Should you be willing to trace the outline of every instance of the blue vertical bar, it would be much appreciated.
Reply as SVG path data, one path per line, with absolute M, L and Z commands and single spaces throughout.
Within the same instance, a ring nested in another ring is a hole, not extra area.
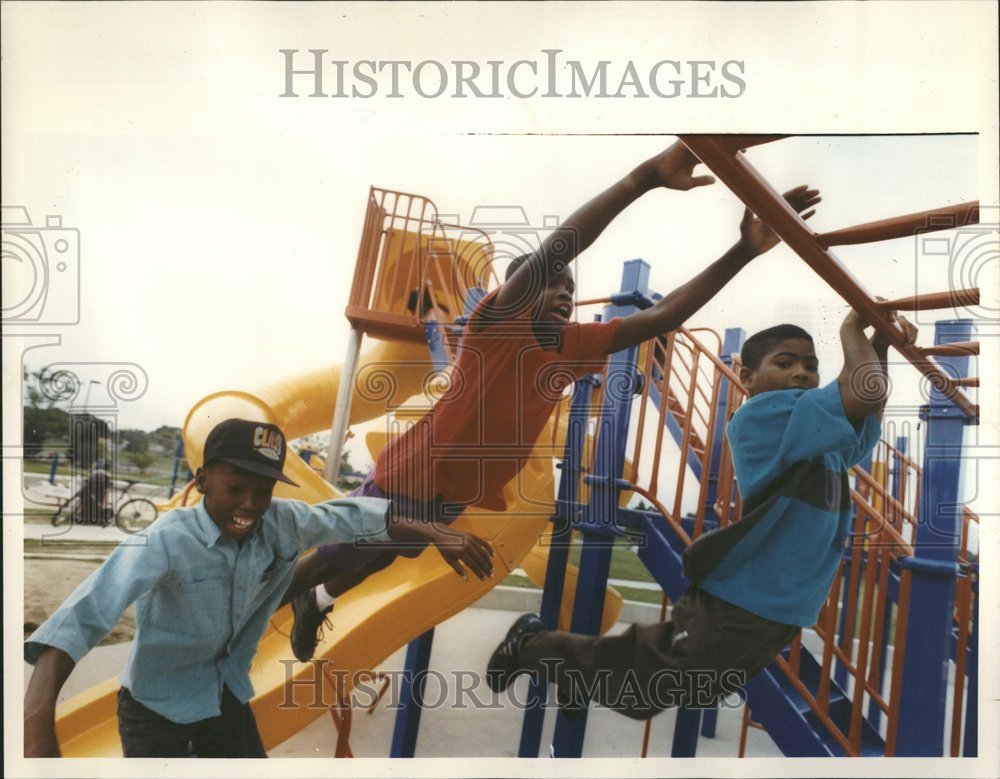
M 672 746 L 671 757 L 695 757 L 697 748 L 699 728 L 702 717 L 702 710 L 685 707 L 677 708 Z
M 184 445 L 183 438 L 179 438 L 175 451 L 174 460 L 171 483 L 168 495 L 168 499 L 172 497 L 176 489 L 176 485 L 178 477 L 180 460 L 184 457 Z
M 434 321 L 429 321 L 424 324 L 424 330 L 433 366 L 438 371 L 442 371 L 448 368 L 450 364 L 444 344 L 440 328 Z
M 432 628 L 408 644 L 404 672 L 400 692 L 400 708 L 397 712 L 391 746 L 390 757 L 414 757 L 423 703 L 423 695 L 433 641 L 434 629 Z
M 549 551 L 540 612 L 540 618 L 549 629 L 557 629 L 563 594 L 565 573 L 569 558 L 572 525 L 575 515 L 587 424 L 593 391 L 598 384 L 597 377 L 587 377 L 577 381 L 570 408 L 553 529 L 552 541 Z M 530 682 L 528 698 L 522 725 L 518 757 L 538 757 L 545 712 L 546 684 L 540 680 Z
M 414 755 L 423 701 L 423 693 L 433 641 L 434 629 L 432 628 L 408 644 L 403 678 L 400 694 L 400 708 L 397 713 L 390 753 L 390 757 L 410 757 Z M 433 365 L 437 371 L 445 370 L 450 365 L 439 325 L 432 320 L 424 323 L 424 332 Z M 470 312 L 483 296 L 482 290 L 477 288 L 468 290 L 465 304 L 466 312 Z
M 56 478 L 57 470 L 59 462 L 59 452 L 52 452 L 52 464 L 50 470 L 49 478 L 49 482 L 52 486 L 56 484 Z
M 708 476 L 708 485 L 706 496 L 705 515 L 719 521 L 714 506 L 718 498 L 718 483 L 724 437 L 729 414 L 727 407 L 730 380 L 723 376 L 720 382 L 716 408 L 717 408 L 715 425 L 712 435 L 713 444 Z M 731 368 L 733 363 L 732 354 L 737 353 L 741 350 L 747 334 L 742 328 L 726 328 L 719 357 L 726 366 Z M 701 735 L 708 738 L 714 738 L 716 731 L 718 707 L 703 710 L 701 718 Z M 677 730 L 675 726 L 675 745 L 677 742 Z
M 624 462 L 632 399 L 637 386 L 636 375 L 637 347 L 631 347 L 613 355 L 609 360 L 601 420 L 598 429 L 594 468 L 585 523 L 590 528 L 585 533 L 571 627 L 573 632 L 594 635 L 599 634 L 609 571 L 618 500 L 617 481 L 620 477 Z M 560 713 L 557 717 L 553 745 L 555 757 L 580 757 L 582 753 L 588 712 L 585 708 L 570 722 Z M 625 262 L 622 280 L 622 291 L 647 293 L 649 265 L 640 260 Z M 607 307 L 605 317 L 626 316 L 637 310 L 634 305 Z
M 931 390 L 930 403 L 921 411 L 927 428 L 917 534 L 913 557 L 903 559 L 902 566 L 911 569 L 910 617 L 905 648 L 896 755 L 901 756 L 942 756 L 944 749 L 944 724 L 947 701 L 947 681 L 952 632 L 957 555 L 961 532 L 961 506 L 959 500 L 964 426 L 979 420 L 967 419 L 962 411 L 936 389 Z M 936 322 L 935 344 L 972 340 L 973 328 L 970 319 Z M 937 362 L 952 376 L 965 377 L 968 371 L 968 357 L 940 357 Z

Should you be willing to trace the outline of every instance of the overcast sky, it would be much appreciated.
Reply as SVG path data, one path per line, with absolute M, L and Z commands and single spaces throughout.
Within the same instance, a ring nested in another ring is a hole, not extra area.
M 30 368 L 74 362 L 93 403 L 106 388 L 109 367 L 89 372 L 88 363 L 140 365 L 147 386 L 140 398 L 118 405 L 123 428 L 179 424 L 196 400 L 219 389 L 252 389 L 343 359 L 349 325 L 343 315 L 370 184 L 428 195 L 444 213 L 466 222 L 477 205 L 521 206 L 535 224 L 552 215 L 560 218 L 672 141 L 671 130 L 718 130 L 974 132 L 985 128 L 967 106 L 977 87 L 957 80 L 940 98 L 965 107 L 966 116 L 881 116 L 844 86 L 826 97 L 842 101 L 839 109 L 808 108 L 814 84 L 777 80 L 775 45 L 794 62 L 808 55 L 790 39 L 763 36 L 735 46 L 687 40 L 680 32 L 732 17 L 722 6 L 645 5 L 592 7 L 588 21 L 559 15 L 567 29 L 547 34 L 551 5 L 533 10 L 533 22 L 510 38 L 489 34 L 503 9 L 434 6 L 402 27 L 386 8 L 249 5 L 73 5 L 57 14 L 43 4 L 4 4 L 4 91 L 3 204 L 26 207 L 36 227 L 52 214 L 80 233 L 79 273 L 51 274 L 45 316 L 65 315 L 80 284 L 79 324 L 31 328 L 23 362 Z M 279 97 L 286 87 L 282 48 L 299 50 L 296 67 L 308 67 L 308 48 L 329 49 L 328 59 L 437 60 L 450 69 L 456 59 L 544 62 L 543 50 L 557 48 L 588 65 L 609 59 L 613 75 L 632 61 L 641 75 L 662 58 L 743 61 L 747 95 L 735 99 L 494 99 L 419 98 L 404 78 L 406 97 L 360 99 L 309 98 L 311 77 L 296 76 L 297 99 Z M 812 223 L 818 231 L 979 197 L 992 144 L 971 135 L 800 137 L 750 150 L 750 159 L 780 191 L 804 182 L 820 188 L 825 199 Z M 580 296 L 601 296 L 617 289 L 623 260 L 640 257 L 651 264 L 652 289 L 665 294 L 722 252 L 737 238 L 742 205 L 722 184 L 695 192 L 651 192 L 621 216 L 577 263 Z M 689 324 L 754 330 L 786 319 L 799 322 L 817 335 L 825 377 L 833 378 L 840 365 L 835 331 L 847 308 L 807 266 L 782 246 L 752 264 Z M 944 255 L 917 263 L 913 239 L 837 251 L 869 291 L 889 298 L 974 284 L 954 280 L 957 264 Z M 805 28 L 813 20 L 786 5 L 783 25 Z M 916 391 L 918 374 L 907 368 L 898 386 Z M 16 353 L 5 349 L 4 376 L 16 368 Z M 624 34 L 659 25 L 664 37 Z M 24 270 L 4 259 L 4 281 Z M 4 308 L 16 303 L 7 284 Z M 942 56 L 936 71 L 955 65 Z

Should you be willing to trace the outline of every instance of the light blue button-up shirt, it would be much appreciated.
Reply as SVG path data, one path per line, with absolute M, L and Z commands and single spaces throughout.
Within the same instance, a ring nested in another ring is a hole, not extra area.
M 298 553 L 320 543 L 349 542 L 360 536 L 372 541 L 386 541 L 387 501 L 375 498 L 349 498 L 313 505 L 299 501 L 275 499 L 242 545 L 222 534 L 202 504 L 169 512 L 141 534 L 120 545 L 25 643 L 25 659 L 32 664 L 46 647 L 62 648 L 76 663 L 112 629 L 128 606 L 135 600 L 137 629 L 128 662 L 119 679 L 137 701 L 176 723 L 188 723 L 219 715 L 223 684 L 245 703 L 254 695 L 248 672 L 260 638 L 289 584 Z

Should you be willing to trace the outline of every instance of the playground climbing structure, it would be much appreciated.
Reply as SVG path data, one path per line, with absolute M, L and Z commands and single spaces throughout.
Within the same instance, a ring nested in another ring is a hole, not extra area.
M 908 346 L 887 312 L 972 307 L 979 303 L 979 289 L 948 290 L 884 302 L 868 293 L 831 252 L 830 246 L 883 240 L 976 225 L 980 209 L 974 201 L 820 234 L 813 233 L 745 158 L 747 148 L 780 139 L 775 136 L 680 136 L 687 146 L 850 305 L 857 310 L 929 380 L 929 393 L 919 415 L 925 426 L 922 467 L 907 454 L 907 438 L 882 443 L 869 461 L 854 469 L 851 496 L 855 517 L 850 544 L 818 622 L 747 686 L 741 755 L 748 726 L 764 727 L 786 756 L 977 754 L 978 562 L 969 552 L 970 530 L 979 520 L 959 499 L 963 428 L 978 423 L 978 407 L 966 392 L 979 386 L 968 365 L 979 352 L 970 319 L 939 320 L 931 347 Z M 561 473 L 555 525 L 584 535 L 573 630 L 593 633 L 593 614 L 599 611 L 610 560 L 609 539 L 630 532 L 640 535 L 639 555 L 664 590 L 665 602 L 677 600 L 687 587 L 680 557 L 686 545 L 703 533 L 739 520 L 740 502 L 723 433 L 726 420 L 744 399 L 731 363 L 745 335 L 740 329 L 727 330 L 724 338 L 683 328 L 611 358 L 604 374 L 577 385 L 570 414 L 578 426 L 597 415 L 599 432 L 589 446 L 571 421 Z M 653 304 L 646 264 L 626 262 L 620 291 L 605 301 L 604 317 L 624 315 Z M 700 735 L 714 735 L 715 711 L 679 710 L 670 754 L 693 757 Z M 558 714 L 551 752 L 559 757 L 582 754 L 587 712 L 570 721 Z M 545 691 L 536 687 L 522 727 L 519 755 L 538 755 Z M 562 597 L 558 565 L 567 558 L 553 546 L 541 617 L 552 625 L 552 603 Z M 659 477 L 666 433 L 676 443 L 677 476 L 665 489 Z M 643 511 L 621 506 L 621 493 L 641 494 L 656 510 Z M 945 744 L 944 724 L 950 711 L 951 727 Z M 580 499 L 582 485 L 589 485 L 589 498 Z M 650 744 L 647 724 L 642 754 Z

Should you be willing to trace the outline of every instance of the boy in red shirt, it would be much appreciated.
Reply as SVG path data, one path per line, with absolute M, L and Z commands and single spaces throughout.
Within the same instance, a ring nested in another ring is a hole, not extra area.
M 424 418 L 385 447 L 358 494 L 392 498 L 396 511 L 432 522 L 450 522 L 469 506 L 504 511 L 503 487 L 518 474 L 560 398 L 569 376 L 576 378 L 601 370 L 606 356 L 676 328 L 699 309 L 755 257 L 778 244 L 775 234 L 747 210 L 740 225 L 740 239 L 718 260 L 647 310 L 603 323 L 573 322 L 575 281 L 569 264 L 599 236 L 617 215 L 641 195 L 657 187 L 685 190 L 714 183 L 714 177 L 692 175 L 699 160 L 679 141 L 579 208 L 532 253 L 512 262 L 505 283 L 484 298 L 468 320 L 449 389 Z M 339 544 L 322 547 L 299 564 L 289 595 L 311 584 L 326 583 L 293 598 L 295 622 L 291 638 L 293 652 L 301 662 L 312 657 L 326 613 L 332 609 L 334 597 L 389 563 L 403 550 L 386 546 Z M 473 559 L 472 571 L 482 578 L 492 573 L 488 544 L 470 534 L 456 535 L 456 544 L 465 545 L 465 560 Z M 803 185 L 785 194 L 788 201 L 800 213 L 819 202 L 818 192 Z M 465 575 L 452 550 L 438 543 L 439 550 L 459 574 Z

